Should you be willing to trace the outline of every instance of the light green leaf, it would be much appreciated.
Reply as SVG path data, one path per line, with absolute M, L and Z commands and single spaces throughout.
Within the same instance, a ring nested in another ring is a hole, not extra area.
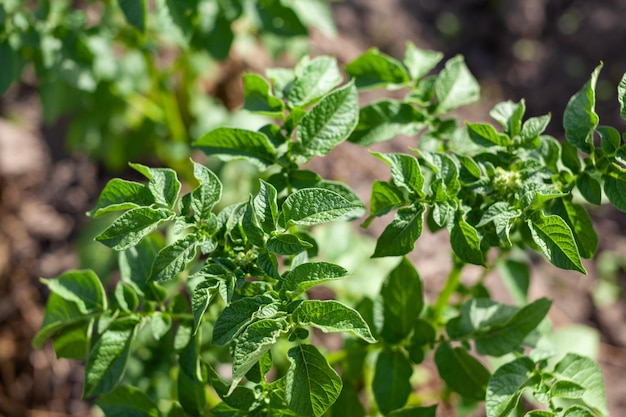
M 338 68 L 336 58 L 327 56 L 319 56 L 308 62 L 297 71 L 297 76 L 291 87 L 287 98 L 287 102 L 290 107 L 294 107 L 299 106 L 304 107 L 316 101 L 341 83 L 342 78 Z
M 390 140 L 399 135 L 413 136 L 419 132 L 425 125 L 425 118 L 423 114 L 412 106 L 406 103 L 388 99 L 384 99 L 367 105 L 360 109 L 358 124 L 348 139 L 351 142 L 364 146 L 368 146 L 373 144 Z
M 326 262 L 315 262 L 300 264 L 287 273 L 283 278 L 283 287 L 292 297 L 297 295 L 316 285 L 332 280 L 336 280 L 348 276 L 348 271 L 338 265 Z
M 147 186 L 154 197 L 156 203 L 160 204 L 169 208 L 173 208 L 177 200 L 181 185 L 174 170 L 169 168 L 150 168 L 140 164 L 130 163 L 129 166 L 144 175 L 149 181 Z
M 626 73 L 625 73 L 622 78 L 618 86 L 618 101 L 620 105 L 621 118 L 626 119 Z
M 571 229 L 581 256 L 582 257 L 588 259 L 592 258 L 595 254 L 598 246 L 598 237 L 596 233 L 591 219 L 585 208 L 582 205 L 573 203 L 566 199 L 557 199 L 551 208 L 551 212 L 564 219 Z
M 257 218 L 261 226 L 266 233 L 270 233 L 276 230 L 276 222 L 278 217 L 277 194 L 277 190 L 270 184 L 260 179 L 260 187 L 259 191 L 252 201 L 252 204 Z
M 593 72 L 589 81 L 584 85 L 582 89 L 569 100 L 564 113 L 563 124 L 565 131 L 566 138 L 579 149 L 588 154 L 592 152 L 593 146 L 593 134 L 599 122 L 599 118 L 595 111 L 595 90 L 598 77 L 603 65 L 601 63 Z
M 104 331 L 91 349 L 85 368 L 85 374 L 84 397 L 89 397 L 107 393 L 113 390 L 123 375 L 130 352 L 130 348 L 135 335 L 137 326 L 140 321 L 138 317 L 132 316 L 128 316 L 116 320 Z
M 115 288 L 114 294 L 115 300 L 120 309 L 125 312 L 129 313 L 133 311 L 137 308 L 139 304 L 139 300 L 137 295 L 130 286 L 123 283 L 123 281 L 118 281 Z
M 52 292 L 57 294 L 64 299 L 75 304 L 82 314 L 88 314 L 95 311 L 102 312 L 107 309 L 107 300 L 104 288 L 100 280 L 92 270 L 77 270 L 65 272 L 55 279 L 42 279 L 41 282 L 47 286 Z
M 608 415 L 608 411 L 606 401 L 606 396 L 601 367 L 595 362 L 589 358 L 572 353 L 568 353 L 565 357 L 558 362 L 554 369 L 554 373 L 558 378 L 576 383 L 584 389 L 584 393 L 581 398 L 588 406 L 596 410 L 602 415 Z
M 585 392 L 585 388 L 574 382 L 565 380 L 559 380 L 554 383 L 550 388 L 549 395 L 552 397 L 569 398 L 573 399 L 582 398 Z
M 264 168 L 275 162 L 275 150 L 271 144 L 267 136 L 262 133 L 246 130 L 233 128 L 221 127 L 207 133 L 198 139 L 193 145 L 200 149 L 209 156 L 216 155 L 226 160 L 233 159 L 246 159 Z
M 410 379 L 413 372 L 412 366 L 402 350 L 393 350 L 388 347 L 382 350 L 377 357 L 374 378 L 372 384 L 375 399 L 379 409 L 382 413 L 387 414 L 404 406 L 412 390 Z
M 158 282 L 174 279 L 180 272 L 184 271 L 187 265 L 196 257 L 198 244 L 197 237 L 195 234 L 190 234 L 173 243 L 160 250 L 154 262 L 150 276 L 151 280 Z
M 308 325 L 316 327 L 325 332 L 348 332 L 353 334 L 370 343 L 375 343 L 376 341 L 371 333 L 368 325 L 357 311 L 338 302 L 333 300 L 324 301 L 310 300 L 303 300 L 292 313 L 292 320 L 299 325 Z
M 383 319 L 383 326 L 381 332 L 381 336 L 390 343 L 398 343 L 409 335 L 415 324 L 424 306 L 422 286 L 421 278 L 412 263 L 404 256 L 399 264 L 389 273 L 383 282 L 382 287 L 380 291 L 382 299 L 383 309 L 382 313 Z
M 480 91 L 480 86 L 467 67 L 462 56 L 459 55 L 446 62 L 445 67 L 438 75 L 435 84 L 435 92 L 438 99 L 438 104 L 437 108 L 439 112 L 444 113 L 464 105 L 472 103 L 479 99 Z
M 167 209 L 155 209 L 148 207 L 139 207 L 126 212 L 116 219 L 109 227 L 96 237 L 96 239 L 111 248 L 119 251 L 124 250 L 136 245 L 146 236 L 158 228 L 159 225 L 169 220 L 174 216 L 173 212 Z
M 604 192 L 613 205 L 621 211 L 626 213 L 626 170 L 614 163 L 609 168 L 606 174 L 603 175 L 604 183 Z
M 298 236 L 288 233 L 276 233 L 266 241 L 266 247 L 267 250 L 275 254 L 288 256 L 289 255 L 294 255 L 313 247 L 312 244 L 299 238 Z
M 131 386 L 119 385 L 113 391 L 107 394 L 99 396 L 96 403 L 102 410 L 107 417 L 161 417 L 162 415 L 157 406 L 148 395 L 139 389 Z
M 297 140 L 292 150 L 300 162 L 306 162 L 314 156 L 325 156 L 336 146 L 348 138 L 357 124 L 359 111 L 357 90 L 352 82 L 325 96 L 301 119 L 296 135 Z
M 146 28 L 147 8 L 147 0 L 118 0 L 118 3 L 128 23 L 133 26 L 141 32 L 145 32 Z
M 491 124 L 475 123 L 467 123 L 467 128 L 470 139 L 480 146 L 486 147 L 497 146 L 506 147 L 511 143 L 511 139 L 507 135 L 497 132 Z
M 258 295 L 253 297 L 246 297 L 233 302 L 224 309 L 218 317 L 213 328 L 213 338 L 212 343 L 219 345 L 223 345 L 229 342 L 239 334 L 243 328 L 252 322 L 262 308 L 274 302 L 272 298 L 262 295 Z
M 586 274 L 586 270 L 582 265 L 579 252 L 574 237 L 570 228 L 564 220 L 558 216 L 554 215 L 550 215 L 546 216 L 543 212 L 537 211 L 527 222 L 530 229 L 533 240 L 539 247 L 548 260 L 554 265 L 560 268 L 565 269 L 576 270 Z
M 530 272 L 527 264 L 513 260 L 499 260 L 496 264 L 497 269 L 509 293 L 516 304 L 527 304 L 528 300 L 528 293 L 530 282 Z
M 241 333 L 236 336 L 235 343 L 232 354 L 232 381 L 229 393 L 231 393 L 239 382 L 261 357 L 275 344 L 279 337 L 287 332 L 290 326 L 285 318 L 276 318 L 272 319 L 265 319 L 254 322 L 247 326 Z
M 478 265 L 485 265 L 485 255 L 481 248 L 481 238 L 476 229 L 459 216 L 458 216 L 453 225 L 450 234 L 451 245 L 454 252 L 462 261 Z
M 287 197 L 282 207 L 282 213 L 286 224 L 291 224 L 309 226 L 335 221 L 343 218 L 358 210 L 362 210 L 364 206 L 359 202 L 353 202 L 349 201 L 344 197 L 337 193 L 323 188 L 309 188 L 299 190 Z
M 580 405 L 575 405 L 570 407 L 564 412 L 563 417 L 597 417 L 597 414 L 593 413 L 592 411 L 585 407 Z
M 152 337 L 157 341 L 161 340 L 164 336 L 168 333 L 172 326 L 172 317 L 169 313 L 155 312 L 148 319 L 147 323 L 150 329 Z
M 602 202 L 602 189 L 599 181 L 586 172 L 581 172 L 578 176 L 576 180 L 576 185 L 579 190 L 585 199 L 589 202 L 593 204 L 600 205 Z
M 557 415 L 554 413 L 549 411 L 541 410 L 534 410 L 525 414 L 524 417 L 554 417 Z
M 416 158 L 410 155 L 397 153 L 382 154 L 375 152 L 371 152 L 373 156 L 381 160 L 391 167 L 392 183 L 397 186 L 403 188 L 411 194 L 423 195 L 422 189 L 424 182 L 424 178 L 419 164 Z
M 434 68 L 440 62 L 443 57 L 443 53 L 436 51 L 418 49 L 412 42 L 407 42 L 405 56 L 403 62 L 404 66 L 407 68 L 412 80 L 419 80 Z
M 44 318 L 39 330 L 34 337 L 32 341 L 32 346 L 39 349 L 48 339 L 62 330 L 75 325 L 79 323 L 88 321 L 91 317 L 86 317 L 79 309 L 76 303 L 66 300 L 59 295 L 53 292 L 48 298 L 45 311 Z
M 551 116 L 550 114 L 537 117 L 531 117 L 524 123 L 520 133 L 521 145 L 527 148 L 530 148 L 532 143 L 536 143 L 535 147 L 539 146 L 540 136 L 545 130 L 550 122 Z
M 503 126 L 504 133 L 510 137 L 513 137 L 519 134 L 522 128 L 522 119 L 525 112 L 525 103 L 522 99 L 518 104 L 511 101 L 502 102 L 497 104 L 490 112 L 490 116 L 497 121 Z
M 540 382 L 539 376 L 533 374 L 535 363 L 528 357 L 521 357 L 498 368 L 489 380 L 485 402 L 487 417 L 508 417 L 510 413 L 517 405 L 524 389 L 537 386 Z
M 323 415 L 337 399 L 341 391 L 342 385 L 341 379 L 314 345 L 301 344 L 290 349 L 288 355 L 290 366 L 287 372 L 285 391 L 285 399 L 289 408 L 299 415 L 319 417 Z
M 199 186 L 191 192 L 191 199 L 190 203 L 191 207 L 194 211 L 194 219 L 197 221 L 207 221 L 215 204 L 221 199 L 222 191 L 222 185 L 218 178 L 210 169 L 199 163 L 193 162 L 194 177 L 200 182 Z
M 440 376 L 452 390 L 468 398 L 482 402 L 485 398 L 487 385 L 491 376 L 489 371 L 476 359 L 468 353 L 466 349 L 459 347 L 453 348 L 449 343 L 444 343 L 439 346 L 435 353 L 435 361 Z
M 381 86 L 398 86 L 404 84 L 409 81 L 409 76 L 400 62 L 381 52 L 375 48 L 371 48 L 352 62 L 348 63 L 345 67 L 346 72 L 355 79 L 356 86 L 360 89 L 369 88 L 373 88 Z
M 115 178 L 109 181 L 104 188 L 101 193 L 95 207 L 87 214 L 96 218 L 106 213 L 110 212 L 130 209 L 142 206 L 149 206 L 155 202 L 154 196 L 145 185 L 135 182 Z
M 256 74 L 249 73 L 243 75 L 244 99 L 244 104 L 243 108 L 251 112 L 270 117 L 281 118 L 284 116 L 284 106 L 283 102 L 272 94 L 271 87 L 269 83 L 262 77 Z
M 398 210 L 393 220 L 384 230 L 377 240 L 375 251 L 372 257 L 401 256 L 410 253 L 414 248 L 415 241 L 421 235 L 423 220 L 424 207 L 419 203 L 407 207 L 403 207 Z

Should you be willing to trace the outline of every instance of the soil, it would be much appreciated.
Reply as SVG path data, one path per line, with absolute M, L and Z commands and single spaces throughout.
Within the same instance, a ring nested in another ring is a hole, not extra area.
M 594 67 L 602 60 L 604 69 L 598 85 L 598 111 L 602 122 L 625 132 L 626 124 L 620 117 L 614 90 L 626 68 L 623 46 L 626 39 L 626 0 L 573 1 L 569 0 L 452 1 L 422 0 L 349 0 L 333 3 L 339 36 L 331 40 L 316 33 L 311 42 L 315 54 L 334 54 L 345 64 L 373 45 L 397 58 L 402 56 L 406 40 L 414 42 L 418 47 L 439 50 L 449 57 L 461 53 L 483 87 L 484 103 L 464 110 L 460 117 L 470 120 L 486 119 L 489 107 L 499 100 L 526 98 L 527 114 L 534 116 L 552 111 L 551 135 L 563 138 L 560 122 L 568 98 L 584 84 Z M 83 363 L 56 359 L 49 343 L 42 349 L 32 350 L 30 342 L 41 322 L 47 293 L 39 282 L 39 277 L 52 277 L 77 266 L 76 243 L 87 221 L 84 215 L 111 174 L 82 155 L 67 152 L 64 145 L 66 120 L 44 127 L 34 90 L 17 85 L 0 99 L 0 417 L 88 416 L 91 404 L 81 400 Z M 604 207 L 591 211 L 601 240 L 597 260 L 587 262 L 588 277 L 555 270 L 537 257 L 531 294 L 555 299 L 551 317 L 557 329 L 578 323 L 592 327 L 600 340 L 598 358 L 604 373 L 611 416 L 626 415 L 626 298 L 624 289 L 626 285 L 626 215 Z M 366 199 L 371 178 L 387 178 L 386 167 L 367 162 L 366 151 L 347 144 L 334 151 L 331 158 L 313 161 L 312 167 L 320 171 L 324 177 L 347 181 Z M 447 272 L 447 238 L 440 234 L 421 238 L 413 255 L 429 294 L 435 294 Z M 487 280 L 495 298 L 507 296 L 496 275 Z M 412 138 L 405 138 L 379 149 L 399 151 L 412 144 Z M 623 265 L 612 276 L 606 272 L 610 262 Z M 598 295 L 598 288 L 613 288 L 604 299 Z M 224 79 L 232 80 L 232 66 L 226 66 Z M 350 165 L 335 162 L 347 160 L 356 161 Z M 229 107 L 238 100 L 229 96 Z M 243 71 L 239 61 L 236 72 Z M 444 407 L 438 413 L 448 415 Z

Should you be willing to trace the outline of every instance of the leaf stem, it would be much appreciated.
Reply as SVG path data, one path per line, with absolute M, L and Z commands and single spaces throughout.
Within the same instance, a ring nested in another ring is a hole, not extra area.
M 465 265 L 466 264 L 455 259 L 453 262 L 453 266 L 448 276 L 444 287 L 439 294 L 439 295 L 432 307 L 432 319 L 433 323 L 437 324 L 441 321 L 444 310 L 449 303 L 449 299 L 456 290 L 460 282 L 461 272 Z

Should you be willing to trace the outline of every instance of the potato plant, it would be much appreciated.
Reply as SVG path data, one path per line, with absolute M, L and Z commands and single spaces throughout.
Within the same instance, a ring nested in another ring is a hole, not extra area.
M 183 187 L 173 169 L 131 164 L 145 179 L 143 183 L 114 178 L 106 185 L 90 215 L 96 217 L 122 212 L 95 239 L 119 253 L 119 280 L 108 294 L 99 277 L 89 270 L 70 271 L 43 282 L 51 292 L 42 326 L 33 343 L 38 347 L 51 337 L 58 357 L 86 360 L 84 397 L 94 399 L 107 416 L 401 416 L 434 417 L 440 401 L 483 407 L 488 417 L 524 416 L 529 417 L 598 417 L 608 415 L 601 369 L 592 359 L 571 352 L 561 357 L 537 343 L 551 330 L 547 317 L 551 300 L 528 298 L 529 260 L 518 255 L 527 251 L 537 251 L 556 267 L 586 273 L 581 259 L 594 256 L 599 241 L 585 206 L 609 203 L 626 212 L 626 145 L 617 129 L 600 125 L 594 106 L 599 66 L 564 110 L 565 141 L 543 134 L 552 116 L 526 117 L 524 102 L 502 102 L 489 113 L 496 123 L 461 123 L 449 112 L 479 99 L 479 86 L 459 55 L 440 65 L 442 54 L 409 45 L 401 62 L 373 48 L 345 66 L 346 81 L 334 57 L 304 58 L 294 69 L 280 68 L 244 76 L 245 109 L 273 120 L 256 131 L 222 126 L 203 135 L 193 145 L 211 157 L 248 160 L 259 168 L 258 190 L 236 204 L 220 205 L 223 181 L 203 164 L 191 161 L 195 183 Z M 364 218 L 367 207 L 346 184 L 330 180 L 301 167 L 315 157 L 324 157 L 345 140 L 364 146 L 389 140 L 400 134 L 415 137 L 415 147 L 404 153 L 370 153 L 390 167 L 390 178 L 374 181 L 363 228 L 392 212 L 371 257 L 397 257 L 396 266 L 384 277 L 378 297 L 351 301 L 314 299 L 312 288 L 350 275 L 344 267 L 317 258 L 320 248 L 310 228 Z M 430 231 L 450 235 L 450 272 L 436 300 L 425 299 L 421 277 L 410 256 L 425 224 Z M 495 266 L 510 277 L 513 306 L 493 300 L 481 280 L 469 287 L 460 280 L 467 264 L 482 266 L 486 274 Z M 437 400 L 420 397 L 421 385 L 411 377 L 424 360 L 432 358 L 445 388 Z M 402 99 L 385 98 L 359 106 L 359 92 L 368 89 L 405 91 Z M 318 331 L 343 335 L 341 349 L 330 350 L 319 343 Z M 626 119 L 626 76 L 618 87 L 621 114 Z

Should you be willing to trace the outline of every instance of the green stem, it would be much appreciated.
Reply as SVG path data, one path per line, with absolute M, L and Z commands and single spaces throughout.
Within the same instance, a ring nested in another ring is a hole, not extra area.
M 462 270 L 465 264 L 455 260 L 453 262 L 453 267 L 449 274 L 444 287 L 432 307 L 432 317 L 434 323 L 438 323 L 441 321 L 445 308 L 449 303 L 450 298 L 455 292 L 459 284 Z

